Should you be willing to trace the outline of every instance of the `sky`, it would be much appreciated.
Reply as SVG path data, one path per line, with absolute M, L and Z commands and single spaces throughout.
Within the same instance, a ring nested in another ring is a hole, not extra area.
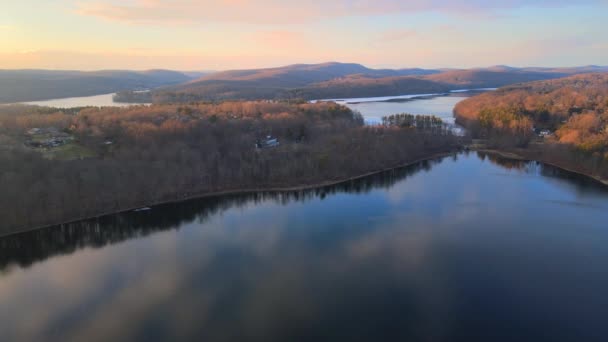
M 449 67 L 464 68 L 497 65 L 526 66 L 555 66 L 608 65 L 608 0 L 416 0 L 310 0 L 304 1 L 274 0 L 0 0 L 0 69 L 38 68 L 91 70 L 108 69 L 131 69 L 218 70 L 268 67 L 300 63 L 316 63 L 333 61 L 361 63 L 371 67 L 396 68 L 419 67 L 428 68 Z

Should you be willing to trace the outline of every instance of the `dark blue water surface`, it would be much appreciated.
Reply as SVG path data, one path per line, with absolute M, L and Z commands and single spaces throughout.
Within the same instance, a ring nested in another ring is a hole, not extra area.
M 235 341 L 608 341 L 608 192 L 599 184 L 538 163 L 502 160 L 472 153 L 449 157 L 323 189 L 279 194 L 255 194 L 204 199 L 156 207 L 146 212 L 118 214 L 96 220 L 41 230 L 0 239 L 0 341 L 154 341 L 158 340 Z

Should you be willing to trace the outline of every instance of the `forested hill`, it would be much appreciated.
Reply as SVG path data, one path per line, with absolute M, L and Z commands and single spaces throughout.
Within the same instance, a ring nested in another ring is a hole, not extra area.
M 573 119 L 580 114 L 592 114 L 599 119 L 608 121 L 608 73 L 595 73 L 578 75 L 552 80 L 534 82 L 504 87 L 496 91 L 485 93 L 465 100 L 456 105 L 455 112 L 461 122 L 479 120 L 484 112 L 504 110 L 530 118 L 535 124 L 548 129 L 558 129 L 566 121 Z
M 114 70 L 87 72 L 77 71 L 38 70 L 0 70 L 0 103 L 4 103 L 42 100 L 67 97 L 87 96 L 115 92 L 123 90 L 156 88 L 162 86 L 178 84 L 186 82 L 193 78 L 179 72 L 166 70 L 132 71 L 126 71 Z
M 462 101 L 456 106 L 455 111 L 458 122 L 467 126 L 474 136 L 503 143 L 514 143 L 522 147 L 527 147 L 531 141 L 538 140 L 539 130 L 543 140 L 541 158 L 572 169 L 579 169 L 583 172 L 608 178 L 608 73 L 595 73 L 571 76 L 554 80 L 534 82 L 502 88 L 494 92 L 485 93 Z
M 16 105 L 0 106 L 0 230 L 0 235 L 38 226 L 63 222 L 198 196 L 230 191 L 261 190 L 319 185 L 339 181 L 393 167 L 457 149 L 462 139 L 451 134 L 451 129 L 436 118 L 403 115 L 392 119 L 383 127 L 365 126 L 361 115 L 333 102 L 300 103 L 252 101 L 248 102 L 231 102 L 119 107 L 58 109 L 46 107 Z
M 195 84 L 207 81 L 258 81 L 275 82 L 284 86 L 301 86 L 345 76 L 352 75 L 363 75 L 376 78 L 394 76 L 425 75 L 439 73 L 439 70 L 427 69 L 374 69 L 368 68 L 360 64 L 351 63 L 347 63 L 329 62 L 331 63 L 313 64 L 298 64 L 274 68 L 224 71 L 201 77 L 197 80 L 190 82 L 190 84 Z
M 514 69 L 510 69 L 498 70 L 494 68 L 483 69 L 461 70 L 443 72 L 443 73 L 426 76 L 424 79 L 456 88 L 495 88 L 513 84 L 539 80 L 552 79 L 563 77 L 569 75 L 568 73 L 556 71 L 530 71 Z
M 412 76 L 399 76 L 375 78 L 375 77 L 360 75 L 352 75 L 314 84 L 306 87 L 298 88 L 284 92 L 284 96 L 291 98 L 300 98 L 309 100 L 314 99 L 328 99 L 383 96 L 387 96 L 411 94 L 434 94 L 447 92 L 453 88 L 449 85 L 443 84 Z
M 461 70 L 423 69 L 371 69 L 359 64 L 335 62 L 309 65 L 301 64 L 276 68 L 226 71 L 212 74 L 183 84 L 163 88 L 149 94 L 141 94 L 123 93 L 117 100 L 128 102 L 134 101 L 147 102 L 183 102 L 215 100 L 287 99 L 300 98 L 309 100 L 314 99 L 345 97 L 389 96 L 433 92 L 442 92 L 455 89 L 497 87 L 524 82 L 557 78 L 603 67 L 559 68 L 517 68 L 502 66 L 478 69 Z

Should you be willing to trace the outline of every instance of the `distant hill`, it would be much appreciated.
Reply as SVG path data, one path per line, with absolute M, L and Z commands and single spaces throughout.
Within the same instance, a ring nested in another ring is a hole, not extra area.
M 197 79 L 210 74 L 216 73 L 216 71 L 179 71 L 183 74 L 187 76 L 192 80 Z
M 245 82 L 262 84 L 266 86 L 294 87 L 303 86 L 313 83 L 353 74 L 363 74 L 372 70 L 359 64 L 341 63 L 325 63 L 323 64 L 310 65 L 304 64 L 291 65 L 283 67 L 260 69 L 238 70 L 224 71 L 202 77 L 187 84 L 185 88 L 195 87 L 214 81 Z
M 492 67 L 485 69 L 457 70 L 442 72 L 442 73 L 425 76 L 424 79 L 446 85 L 450 87 L 465 88 L 495 88 L 513 84 L 540 80 L 553 79 L 563 77 L 568 75 L 568 73 L 551 70 L 546 72 L 538 71 L 529 71 L 503 66 L 498 67 Z
M 412 76 L 396 76 L 376 78 L 362 75 L 353 75 L 314 84 L 301 88 L 295 89 L 288 93 L 290 98 L 321 99 L 353 98 L 360 97 L 391 96 L 417 93 L 432 94 L 448 92 L 452 87 Z
M 319 97 L 364 96 L 371 94 L 397 94 L 425 89 L 436 91 L 445 91 L 447 87 L 411 77 L 406 75 L 428 75 L 440 71 L 421 69 L 402 69 L 398 70 L 384 69 L 371 69 L 358 64 L 332 63 L 311 65 L 301 64 L 277 68 L 226 71 L 208 75 L 181 85 L 163 88 L 152 94 L 156 102 L 178 102 L 198 100 L 255 99 L 276 99 L 297 98 L 314 99 Z
M 112 70 L 88 72 L 76 71 L 34 70 L 0 70 L 0 103 L 31 101 L 68 97 L 87 96 L 115 92 L 122 90 L 143 89 L 157 88 L 157 87 L 184 83 L 192 79 L 186 75 L 179 72 L 164 70 L 132 71 Z
M 207 75 L 183 84 L 161 88 L 149 94 L 121 94 L 118 99 L 130 102 L 138 100 L 160 102 L 179 102 L 238 99 L 250 100 L 255 99 L 281 99 L 300 98 L 308 100 L 313 99 L 378 96 L 390 96 L 423 93 L 435 93 L 464 88 L 488 88 L 539 80 L 553 79 L 591 70 L 600 70 L 606 67 L 590 66 L 575 68 L 519 68 L 501 65 L 487 68 L 469 69 L 371 69 L 359 64 L 330 62 L 321 64 L 298 64 L 275 68 L 224 71 Z
M 397 76 L 428 75 L 441 72 L 436 70 L 414 68 L 410 69 L 371 69 L 359 64 L 330 62 L 331 63 L 313 64 L 298 64 L 274 68 L 239 70 L 226 71 L 210 74 L 189 82 L 184 88 L 196 87 L 200 85 L 220 81 L 235 82 L 246 82 L 253 83 L 269 87 L 275 86 L 282 87 L 299 87 L 309 85 L 313 83 L 322 82 L 351 75 L 362 75 L 368 77 L 376 78 Z
M 487 110 L 496 111 L 500 110 L 517 112 L 516 114 L 528 117 L 538 126 L 554 130 L 558 128 L 566 121 L 571 119 L 574 115 L 589 112 L 608 123 L 608 72 L 603 73 L 579 74 L 563 78 L 519 84 L 504 87 L 497 90 L 469 98 L 459 103 L 455 108 L 455 113 L 459 121 L 464 124 L 478 121 L 482 112 Z
M 608 72 L 608 66 L 587 65 L 587 66 L 574 67 L 556 68 L 531 67 L 527 68 L 523 68 L 520 70 L 526 71 L 549 72 L 561 73 L 570 75 L 587 73 Z

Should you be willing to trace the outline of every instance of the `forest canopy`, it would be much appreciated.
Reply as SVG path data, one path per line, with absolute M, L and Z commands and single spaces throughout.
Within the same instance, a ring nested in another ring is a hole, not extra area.
M 555 158 L 564 158 L 567 154 L 571 165 L 589 164 L 597 173 L 608 174 L 608 73 L 593 73 L 546 81 L 541 81 L 505 87 L 493 92 L 485 93 L 460 102 L 455 109 L 457 122 L 469 128 L 474 137 L 496 141 L 500 140 L 504 143 L 524 147 L 537 138 L 539 131 L 543 137 L 541 148 L 545 151 L 551 151 Z
M 490 127 L 500 128 L 506 125 L 513 126 L 523 129 L 532 127 L 554 131 L 558 142 L 569 143 L 589 151 L 603 151 L 605 146 L 601 142 L 608 138 L 606 127 L 608 123 L 608 73 L 580 75 L 555 80 L 534 82 L 521 85 L 505 87 L 493 92 L 482 94 L 463 101 L 456 106 L 455 113 L 459 122 L 470 126 L 476 124 L 482 127 Z
M 93 107 L 64 110 L 53 108 L 17 105 L 0 107 L 0 217 L 0 234 L 133 208 L 220 192 L 285 188 L 323 184 L 393 167 L 422 158 L 455 150 L 461 142 L 436 119 L 420 119 L 416 128 L 387 125 L 375 127 L 364 126 L 361 115 L 333 102 L 324 102 L 315 104 L 261 101 L 205 103 L 99 108 Z M 259 142 L 274 141 L 270 145 Z

